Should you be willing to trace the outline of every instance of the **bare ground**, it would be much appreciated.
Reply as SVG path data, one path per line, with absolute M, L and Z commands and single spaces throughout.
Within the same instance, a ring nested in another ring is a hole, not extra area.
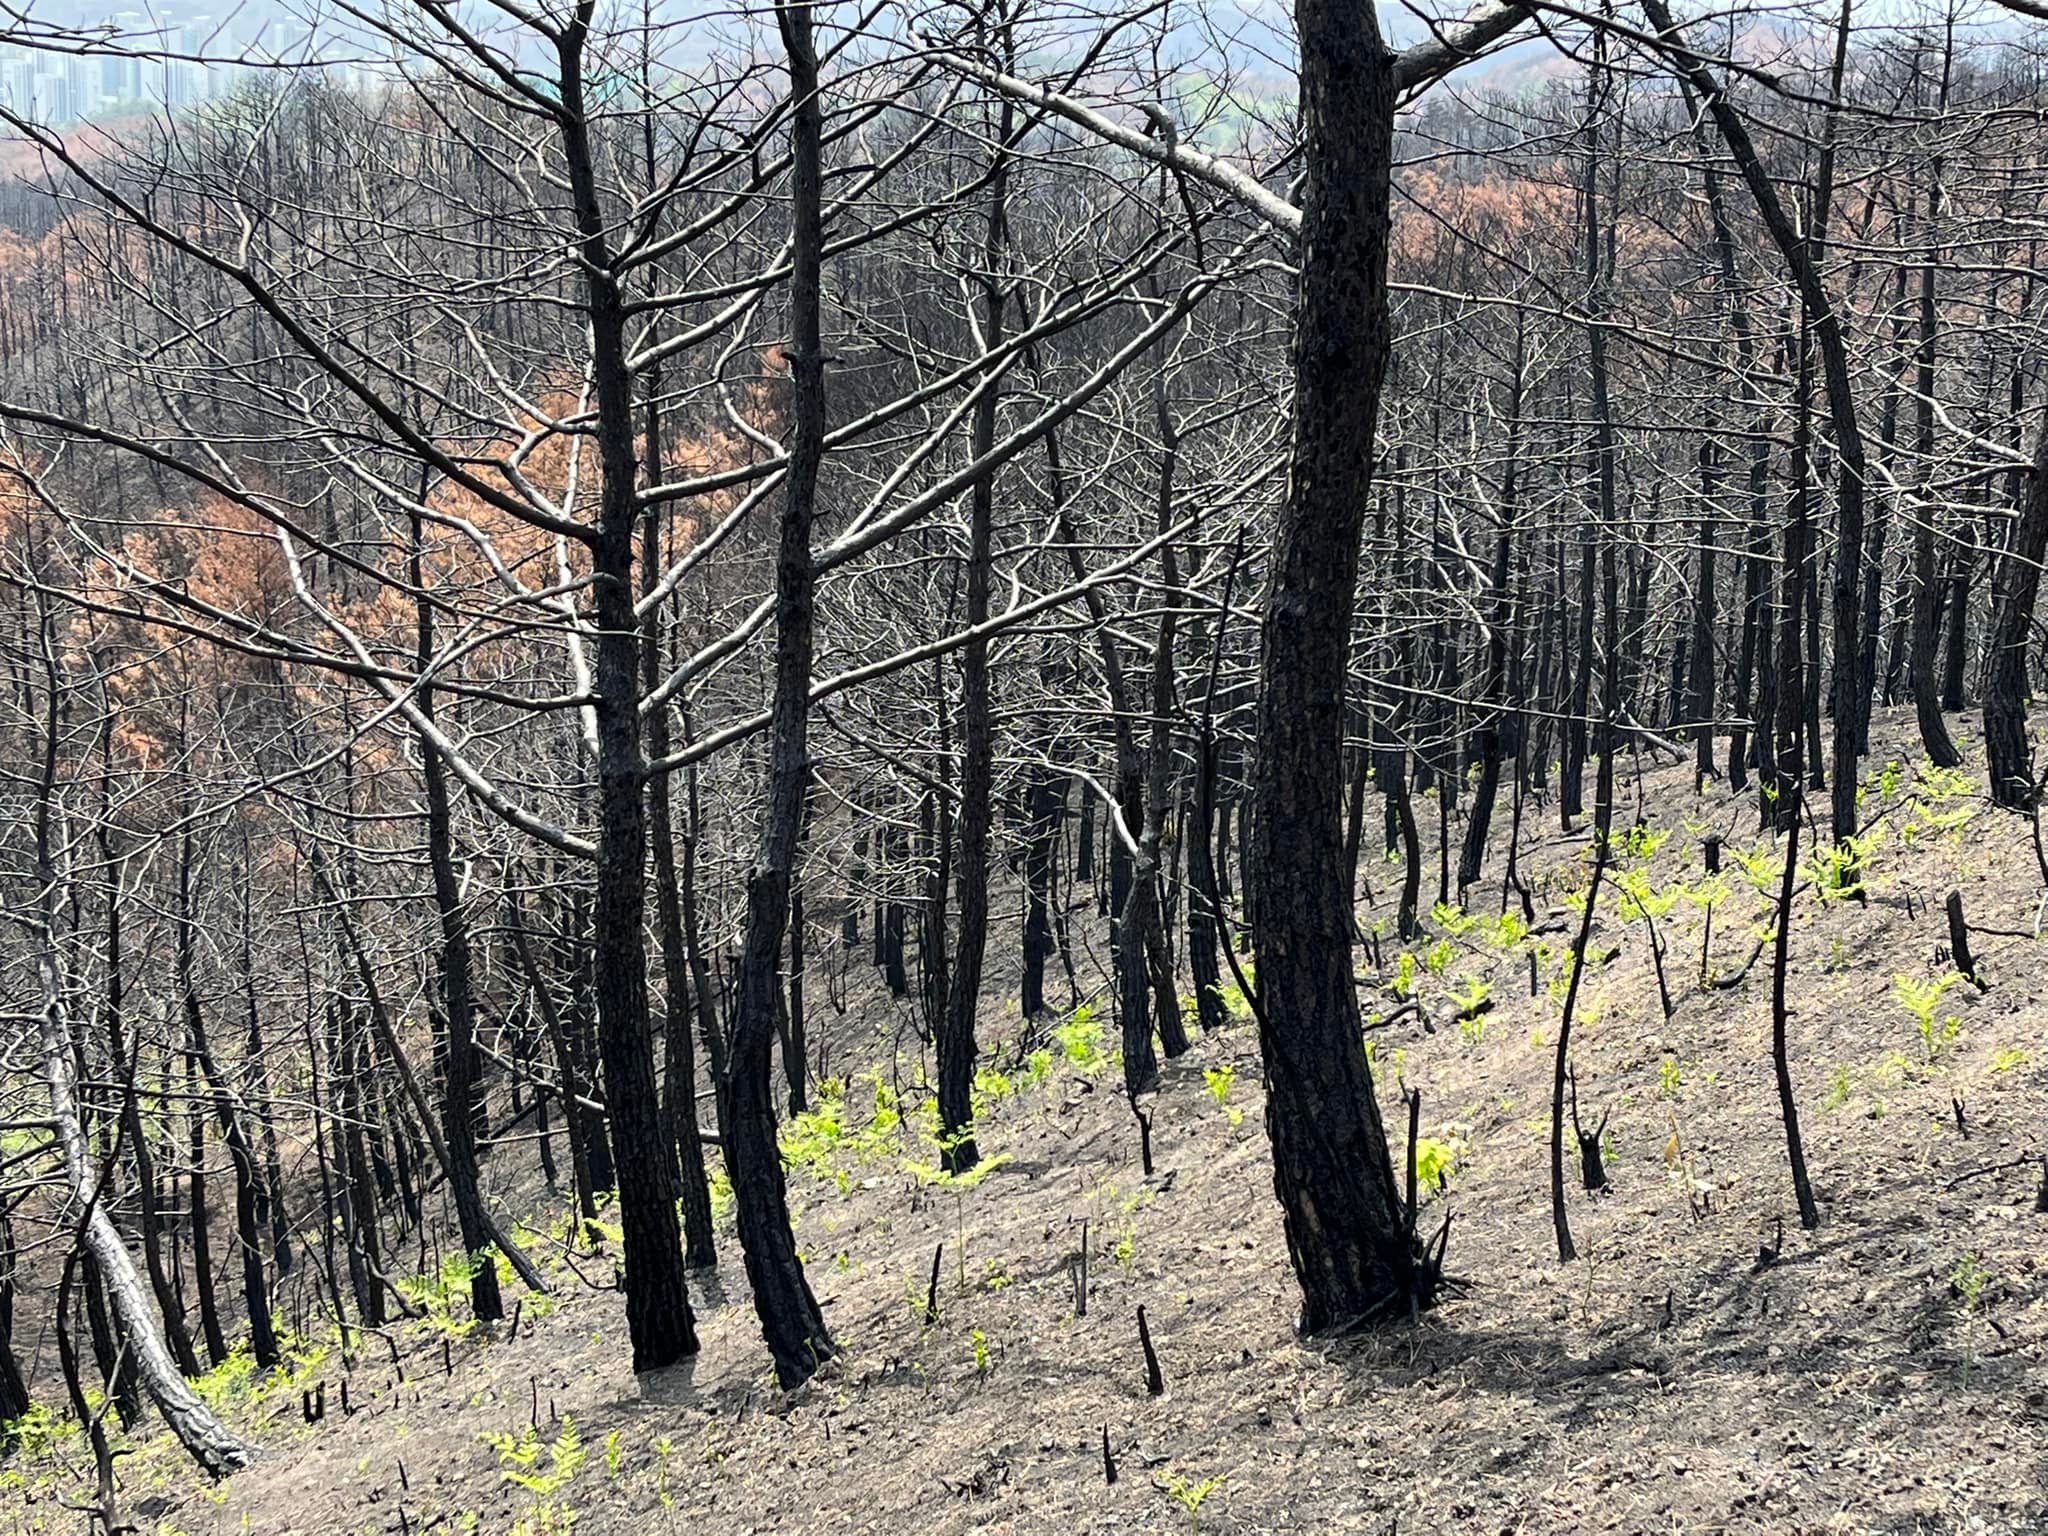
M 623 1533 L 856 1532 L 1686 1532 L 2048 1532 L 2048 1288 L 2036 1166 L 1995 1167 L 2041 1149 L 2048 1101 L 2047 953 L 2032 937 L 1978 937 L 1986 993 L 1952 983 L 1925 1039 L 1895 992 L 1898 972 L 1928 982 L 1946 973 L 1941 899 L 1960 888 L 1972 923 L 2032 934 L 2044 889 L 2027 822 L 1908 774 L 1889 793 L 1874 772 L 1864 814 L 1885 830 L 1871 854 L 1867 904 L 1799 896 L 1792 948 L 1791 1059 L 1823 1223 L 1798 1228 L 1771 1068 L 1768 954 L 1728 991 L 1698 986 L 1703 908 L 1683 894 L 1661 919 L 1676 1013 L 1663 1019 L 1644 927 L 1603 905 L 1592 952 L 1622 951 L 1589 975 L 1575 1042 L 1585 1118 L 1610 1112 L 1610 1193 L 1569 1193 L 1580 1260 L 1557 1262 L 1546 1185 L 1549 1088 L 1572 892 L 1585 882 L 1585 843 L 1556 836 L 1554 808 L 1530 807 L 1523 857 L 1538 887 L 1535 937 L 1497 932 L 1499 853 L 1439 976 L 1426 963 L 1438 930 L 1411 947 L 1431 1033 L 1412 1015 L 1371 1034 L 1391 1125 L 1397 1078 L 1423 1093 L 1423 1131 L 1455 1154 L 1448 1189 L 1422 1215 L 1449 1215 L 1454 1296 L 1418 1320 L 1343 1339 L 1302 1340 L 1264 1144 L 1256 1037 L 1240 1022 L 1169 1066 L 1154 1106 L 1157 1173 L 1146 1179 L 1113 1068 L 1083 1072 L 1062 1051 L 1039 1079 L 999 1044 L 1010 1089 L 988 1105 L 982 1148 L 1006 1159 L 970 1191 L 934 1187 L 908 1165 L 930 1157 L 914 1136 L 865 1135 L 875 1088 L 857 1076 L 839 1137 L 815 1130 L 790 1178 L 810 1274 L 847 1355 L 796 1395 L 774 1391 L 729 1229 L 721 1272 L 695 1284 L 704 1349 L 694 1371 L 636 1382 L 627 1370 L 620 1301 L 550 1258 L 560 1297 L 508 1337 L 441 1339 L 418 1324 L 368 1346 L 348 1376 L 331 1348 L 286 1385 L 224 1395 L 266 1446 L 259 1465 L 216 1492 L 202 1489 L 161 1436 L 122 1462 L 125 1508 L 141 1529 L 195 1536 L 345 1532 Z M 1715 829 L 1772 868 L 1750 799 L 1692 795 L 1689 767 L 1648 768 L 1641 800 L 1665 843 L 1629 868 L 1702 896 L 1701 839 Z M 0 1532 L 77 1531 L 81 1442 L 72 1437 L 0 1486 Z M 1709 966 L 1720 977 L 1741 966 L 1768 902 L 1731 856 Z M 892 1004 L 857 987 L 834 1054 L 865 1074 L 905 1036 Z M 492 1174 L 546 1226 L 563 1208 L 503 1153 Z M 1144 1305 L 1168 1390 L 1149 1397 L 1135 1323 Z M 1391 1013 L 1397 942 L 1362 993 L 1369 1012 Z M 1479 979 L 1496 1005 L 1477 1029 L 1453 1021 Z M 1087 1223 L 1091 1286 L 1078 1318 L 1071 1268 Z M 934 1249 L 942 1244 L 939 1322 L 921 1315 Z M 303 1424 L 299 1391 L 322 1381 L 327 1417 Z M 991 1006 L 984 1039 L 1017 1034 L 1013 1007 Z M 1541 943 L 1539 996 L 1529 997 L 1527 952 Z M 609 1259 L 576 1258 L 584 1276 L 609 1281 Z M 1905 757 L 1902 719 L 1879 739 Z

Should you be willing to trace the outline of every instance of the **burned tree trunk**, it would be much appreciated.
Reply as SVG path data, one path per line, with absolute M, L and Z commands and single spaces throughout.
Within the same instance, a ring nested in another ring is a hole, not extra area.
M 1165 1057 L 1173 1060 L 1187 1053 L 1191 1045 L 1182 1016 L 1168 941 L 1168 885 L 1163 843 L 1172 774 L 1175 659 L 1179 573 L 1174 543 L 1166 537 L 1172 525 L 1174 486 L 1179 457 L 1179 442 L 1163 372 L 1154 383 L 1154 406 L 1161 447 L 1156 496 L 1156 532 L 1161 538 L 1161 579 L 1167 597 L 1159 616 L 1152 659 L 1143 829 L 1140 835 L 1140 877 L 1149 887 L 1143 934 L 1152 993 L 1154 1022 Z
M 1356 572 L 1390 332 L 1386 280 L 1395 77 L 1371 8 L 1354 0 L 1297 0 L 1306 176 L 1302 219 L 1300 297 L 1294 345 L 1295 415 L 1289 487 L 1277 518 L 1262 626 L 1251 844 L 1245 870 L 1256 957 L 1261 1050 L 1267 1085 L 1266 1121 L 1291 1261 L 1303 1293 L 1302 1325 L 1310 1331 L 1406 1309 L 1422 1297 L 1420 1258 L 1407 1225 L 1365 1054 L 1352 975 L 1352 910 L 1342 859 L 1343 704 Z
M 462 1244 L 470 1263 L 470 1300 L 474 1317 L 492 1323 L 504 1315 L 489 1227 L 478 1185 L 477 1121 L 481 1089 L 472 992 L 469 926 L 455 867 L 451 812 L 444 765 L 430 740 L 421 741 L 421 751 L 430 871 L 441 937 L 437 966 L 446 1039 L 441 1121 L 448 1178 Z M 416 652 L 422 677 L 430 675 L 434 642 L 433 609 L 422 569 L 423 528 L 417 512 L 412 519 L 411 572 L 416 589 Z M 434 690 L 424 685 L 420 690 L 420 712 L 430 728 L 434 717 Z
M 698 1344 L 685 1278 L 674 1149 L 662 1107 L 651 1034 L 644 934 L 647 835 L 641 699 L 640 625 L 635 611 L 634 548 L 640 518 L 636 479 L 640 468 L 627 337 L 628 321 L 604 198 L 584 73 L 587 30 L 580 21 L 558 34 L 561 107 L 556 116 L 590 341 L 595 443 L 602 473 L 596 529 L 589 540 L 596 630 L 594 673 L 598 826 L 591 952 L 605 1099 L 626 1267 L 626 1316 L 635 1372 L 659 1369 L 697 1352 Z
M 1524 337 L 1522 322 L 1518 314 L 1511 378 L 1506 460 L 1500 496 L 1487 625 L 1486 703 L 1476 746 L 1481 767 L 1460 858 L 1457 883 L 1460 894 L 1480 879 L 1498 789 L 1502 762 L 1513 746 L 1507 739 L 1513 724 L 1507 701 L 1510 648 L 1515 638 L 1510 632 L 1513 609 L 1510 596 L 1511 555 L 1516 532 L 1523 387 Z
M 1046 1009 L 1044 983 L 1046 964 L 1055 947 L 1052 906 L 1064 803 L 1061 780 L 1052 770 L 1033 770 L 1026 785 L 1025 914 L 1022 932 L 1023 960 L 1020 990 L 1020 1011 L 1027 1022 L 1040 1016 Z
M 8 1426 L 28 1412 L 32 1403 L 16 1354 L 14 1340 L 17 1248 L 11 1220 L 11 1207 L 0 1204 L 0 1455 L 12 1448 Z
M 977 633 L 962 651 L 960 808 L 955 886 L 959 915 L 951 979 L 936 1028 L 941 1155 L 948 1172 L 967 1173 L 980 1161 L 973 1133 L 973 1081 L 979 1052 L 975 1031 L 987 942 L 994 750 L 988 639 Z M 982 282 L 981 332 L 987 346 L 1001 342 L 1006 312 L 1006 293 L 1000 274 L 1006 240 L 1008 150 L 1015 114 L 1014 103 L 1003 97 L 992 129 L 997 147 L 991 172 Z M 989 618 L 995 471 L 979 475 L 970 489 L 964 618 L 968 629 L 979 629 Z M 994 444 L 999 394 L 990 387 L 976 401 L 971 431 L 971 452 L 976 460 L 986 458 Z M 1007 29 L 1000 40 L 1007 54 Z
M 2028 696 L 2026 651 L 2031 637 L 2043 559 L 2048 556 L 2048 417 L 2044 417 L 2029 486 L 2011 542 L 1996 570 L 1990 647 L 1985 670 L 1984 699 L 1985 741 L 1993 802 L 2015 810 L 2032 810 L 2039 795 L 2027 730 L 2026 703 Z
M 767 780 L 759 849 L 746 886 L 746 917 L 724 1096 L 727 1150 L 747 1275 L 778 1380 L 785 1389 L 802 1384 L 838 1351 L 804 1273 L 792 1231 L 771 1086 L 771 1048 L 775 1035 L 776 975 L 798 847 L 808 773 L 808 694 L 813 648 L 815 574 L 810 543 L 825 439 L 825 363 L 821 335 L 823 229 L 822 206 L 822 117 L 811 5 L 801 2 L 777 13 L 788 62 L 791 117 L 790 421 L 788 470 L 776 561 L 774 685 Z
M 1718 520 L 1715 503 L 1719 490 L 1719 465 L 1716 440 L 1710 435 L 1702 440 L 1699 458 L 1702 504 L 1698 525 L 1699 549 L 1697 583 L 1692 605 L 1690 671 L 1687 709 L 1695 745 L 1695 792 L 1700 793 L 1715 770 L 1713 755 L 1713 720 L 1716 704 L 1715 638 L 1717 623 L 1716 533 Z
M 706 978 L 696 977 L 696 947 L 692 940 L 694 899 L 685 895 L 678 866 L 673 819 L 673 774 L 662 774 L 647 785 L 647 827 L 652 850 L 664 1003 L 663 1119 L 677 1158 L 685 1267 L 711 1268 L 717 1259 L 708 1176 L 697 1110 L 695 1036 L 708 1022 L 704 1014 Z M 663 625 L 658 604 L 647 614 L 643 639 L 643 686 L 654 687 L 661 662 Z M 667 757 L 670 743 L 669 712 L 666 703 L 649 711 L 645 729 L 649 756 L 657 760 Z M 660 425 L 652 399 L 647 406 L 646 446 L 649 481 L 658 481 L 661 472 Z M 643 521 L 648 548 L 642 586 L 651 585 L 659 546 L 659 517 L 651 512 Z M 687 846 L 694 841 L 694 827 L 688 832 L 683 863 L 692 877 L 695 869 Z
M 1937 342 L 1936 276 L 1939 253 L 1931 249 L 1921 270 L 1915 390 L 1917 397 L 1915 452 L 1919 467 L 1915 493 L 1909 683 L 1923 745 L 1930 761 L 1938 768 L 1953 769 L 1962 761 L 1942 714 L 1936 658 L 1942 594 L 1937 567 L 1934 506 L 1929 493 L 1933 476 Z M 1927 225 L 1931 243 L 1939 209 L 1939 162 L 1929 187 Z

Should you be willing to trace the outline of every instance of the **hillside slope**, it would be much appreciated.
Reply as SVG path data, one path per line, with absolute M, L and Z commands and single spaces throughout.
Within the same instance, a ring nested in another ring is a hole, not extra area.
M 1574 893 L 1586 882 L 1586 842 L 1557 836 L 1554 811 L 1530 807 L 1522 857 L 1536 890 L 1535 933 L 1499 923 L 1498 854 L 1467 919 L 1441 911 L 1405 966 L 1391 937 L 1364 985 L 1369 1013 L 1394 1014 L 1401 973 L 1421 1005 L 1371 1033 L 1384 1104 L 1405 1084 L 1421 1091 L 1421 1127 L 1450 1175 L 1422 1219 L 1449 1217 L 1454 1296 L 1420 1320 L 1345 1339 L 1303 1341 L 1263 1143 L 1257 1041 L 1243 1019 L 1169 1066 L 1153 1109 L 1156 1174 L 1146 1178 L 1100 1025 L 1085 1012 L 1020 1054 L 1015 1013 L 989 1020 L 983 1147 L 997 1162 L 971 1189 L 933 1182 L 912 1038 L 885 997 L 854 991 L 833 1055 L 860 1065 L 841 1098 L 789 1129 L 792 1193 L 809 1270 L 847 1355 L 793 1397 L 774 1391 L 729 1229 L 718 1275 L 697 1277 L 704 1351 L 692 1372 L 636 1382 L 627 1369 L 620 1308 L 608 1259 L 560 1252 L 563 1207 L 501 1151 L 491 1176 L 532 1207 L 530 1231 L 560 1295 L 525 1307 L 512 1336 L 470 1337 L 446 1310 L 367 1345 L 351 1372 L 328 1342 L 290 1382 L 217 1391 L 267 1447 L 258 1468 L 206 1492 L 161 1436 L 122 1461 L 124 1507 L 143 1531 L 291 1533 L 964 1532 L 2048 1532 L 2048 1284 L 2035 1164 L 2048 1108 L 2048 950 L 2029 937 L 1977 936 L 1985 993 L 1947 976 L 1942 899 L 1959 888 L 1973 924 L 2033 933 L 2044 894 L 2029 827 L 1947 777 L 1872 772 L 1867 903 L 1800 892 L 1792 938 L 1790 1056 L 1823 1223 L 1798 1229 L 1771 1066 L 1769 952 L 1726 990 L 1698 985 L 1710 903 L 1710 975 L 1726 980 L 1750 954 L 1779 866 L 1752 807 L 1667 766 L 1639 786 L 1646 826 L 1601 902 L 1589 973 L 1574 1040 L 1582 1116 L 1607 1119 L 1608 1193 L 1569 1192 L 1580 1261 L 1557 1263 L 1546 1182 L 1550 1080 Z M 13 1464 L 0 1531 L 69 1531 L 88 1459 L 75 1439 Z M 1615 907 L 1633 888 L 1664 936 L 1674 1015 L 1664 1019 L 1645 925 Z M 1143 1306 L 1167 1390 L 1149 1396 L 1136 1318 Z M 1725 879 L 1702 877 L 1702 841 L 1727 835 Z M 1074 1263 L 1087 1235 L 1087 1312 L 1077 1317 Z M 300 1393 L 325 1383 L 325 1419 L 305 1424 Z M 936 1249 L 940 1317 L 923 1316 Z M 1905 751 L 1893 720 L 1874 761 Z

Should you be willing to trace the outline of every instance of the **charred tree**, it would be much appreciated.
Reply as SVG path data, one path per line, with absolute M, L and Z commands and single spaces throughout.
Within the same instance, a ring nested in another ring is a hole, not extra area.
M 2048 417 L 2044 417 L 2028 486 L 2011 543 L 1997 566 L 1992 613 L 1992 629 L 1984 682 L 1985 741 L 1992 799 L 1999 805 L 2023 812 L 2035 808 L 2039 791 L 2027 729 L 2028 672 L 2027 651 L 2031 638 L 2043 560 L 2048 557 Z
M 777 971 L 798 849 L 808 775 L 809 686 L 814 642 L 814 567 L 810 544 L 826 425 L 825 361 L 821 333 L 823 233 L 822 109 L 810 3 L 787 5 L 776 15 L 787 59 L 791 113 L 791 231 L 788 470 L 776 559 L 774 691 L 759 849 L 746 883 L 746 913 L 724 1095 L 726 1145 L 747 1276 L 778 1380 L 786 1390 L 801 1384 L 838 1352 L 803 1270 L 790 1220 L 771 1082 L 771 1051 L 776 1031 Z

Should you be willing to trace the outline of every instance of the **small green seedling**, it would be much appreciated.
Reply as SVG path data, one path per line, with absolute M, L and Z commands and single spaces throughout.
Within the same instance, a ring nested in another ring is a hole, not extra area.
M 1951 1013 L 1937 1023 L 1935 1015 L 1943 998 L 1950 988 L 1966 979 L 1960 972 L 1951 971 L 1944 976 L 1930 981 L 1919 980 L 1906 973 L 1897 973 L 1894 978 L 1894 998 L 1913 1018 L 1923 1042 L 1926 1061 L 1932 1063 L 1959 1037 L 1961 1020 Z
M 1981 1308 L 1983 1292 L 1992 1275 L 1974 1250 L 1965 1254 L 1950 1277 L 1950 1289 L 1959 1302 L 1959 1311 L 1964 1325 L 1963 1384 L 1967 1385 L 1974 1358 L 1975 1327 L 1974 1320 Z
M 1420 1135 L 1415 1142 L 1415 1160 L 1418 1188 L 1441 1193 L 1457 1164 L 1458 1148 L 1451 1142 Z
M 1676 1057 L 1667 1055 L 1662 1060 L 1659 1071 L 1659 1092 L 1661 1097 L 1670 1100 L 1680 1099 L 1683 1084 L 1681 1067 Z
M 1169 1473 L 1161 1486 L 1187 1512 L 1191 1534 L 1199 1530 L 1199 1511 L 1209 1495 L 1222 1485 L 1224 1479 L 1220 1477 L 1191 1480 Z
M 1224 1111 L 1230 1127 L 1234 1130 L 1243 1122 L 1243 1110 L 1229 1103 L 1236 1074 L 1235 1064 L 1225 1063 L 1219 1067 L 1204 1069 L 1204 1078 L 1207 1090 L 1215 1101 Z
M 1831 1112 L 1846 1105 L 1851 1095 L 1852 1090 L 1850 1074 L 1846 1066 L 1837 1066 L 1832 1074 L 1829 1090 L 1823 1101 L 1823 1110 Z

